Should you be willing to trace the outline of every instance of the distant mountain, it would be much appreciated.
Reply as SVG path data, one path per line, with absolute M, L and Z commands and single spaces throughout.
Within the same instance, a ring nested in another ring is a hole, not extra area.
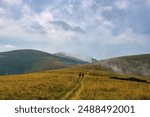
M 37 71 L 50 70 L 55 69 L 64 68 L 71 65 L 82 64 L 88 63 L 81 60 L 79 60 L 67 57 L 63 57 L 47 53 L 40 51 L 27 49 L 25 50 L 18 50 L 6 52 L 0 52 L 0 73 L 1 75 L 10 74 L 15 74 L 28 73 Z
M 148 76 L 150 76 L 150 54 L 142 54 L 144 55 L 139 55 L 127 56 L 114 58 L 100 61 L 94 64 L 97 65 L 98 65 L 102 67 L 113 71 L 116 72 L 120 73 L 133 74 Z
M 99 60 L 92 58 L 91 58 L 91 63 L 99 62 L 97 61 Z

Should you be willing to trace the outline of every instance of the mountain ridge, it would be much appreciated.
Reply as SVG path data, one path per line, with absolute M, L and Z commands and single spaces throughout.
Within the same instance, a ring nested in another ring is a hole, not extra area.
M 65 68 L 71 65 L 82 64 L 88 63 L 87 62 L 71 59 L 69 58 L 59 57 L 55 55 L 48 53 L 37 50 L 27 49 L 23 49 L 21 50 L 16 50 L 5 52 L 0 52 L 0 73 L 1 75 L 12 74 L 16 74 L 29 73 L 39 71 L 49 70 L 56 69 Z
M 150 76 L 150 54 L 142 54 L 138 55 L 134 55 L 124 56 L 119 57 L 111 58 L 104 60 L 98 61 L 96 64 L 101 66 L 105 68 L 110 70 L 110 69 L 114 72 L 126 74 L 135 74 L 139 75 Z

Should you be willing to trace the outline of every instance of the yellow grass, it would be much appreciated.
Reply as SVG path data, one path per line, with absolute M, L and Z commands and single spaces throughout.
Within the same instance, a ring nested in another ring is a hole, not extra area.
M 111 76 L 115 76 L 123 78 L 134 77 L 141 79 L 146 79 L 149 83 L 149 79 L 148 77 L 125 75 L 116 74 L 109 72 L 104 71 L 96 70 L 73 68 L 67 69 L 57 70 L 41 72 L 31 74 L 15 75 L 4 76 L 0 76 L 0 99 L 30 99 L 34 100 L 45 99 L 47 100 L 52 99 L 93 99 L 95 100 L 100 99 L 133 99 L 150 99 L 150 84 L 148 83 L 137 82 L 131 81 L 120 80 L 114 79 L 110 79 Z M 78 72 L 82 72 L 86 73 L 84 78 L 79 78 L 78 74 L 80 73 Z

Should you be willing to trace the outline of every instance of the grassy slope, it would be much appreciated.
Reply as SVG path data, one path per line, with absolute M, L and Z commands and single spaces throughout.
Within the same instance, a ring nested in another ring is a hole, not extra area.
M 95 62 L 95 67 L 96 65 L 99 66 L 103 66 L 103 67 L 113 71 L 115 72 L 131 74 L 135 74 L 147 76 L 150 76 L 150 54 L 142 54 L 144 55 L 139 55 L 129 56 L 114 58 L 101 61 L 100 61 L 96 63 Z
M 4 52 L 0 53 L 0 74 L 14 74 L 25 73 L 29 73 L 37 71 L 48 70 L 54 69 L 63 68 L 67 67 L 69 65 L 80 64 L 84 64 L 85 62 L 77 60 L 70 59 L 68 58 L 60 57 L 47 53 L 39 51 L 33 50 L 18 50 L 16 51 Z
M 70 68 L 59 70 L 48 71 L 36 73 L 20 75 L 18 75 L 0 76 L 0 99 L 150 99 L 150 84 L 148 83 L 137 82 L 131 81 L 120 80 L 114 79 L 110 79 L 110 77 L 114 76 L 122 78 L 126 78 L 133 77 L 141 79 L 146 79 L 149 83 L 150 81 L 149 77 L 138 76 L 134 75 L 123 75 L 105 71 L 104 70 L 92 69 L 91 66 L 86 65 L 86 67 L 78 67 Z M 84 72 L 86 76 L 82 79 L 78 77 L 79 72 Z

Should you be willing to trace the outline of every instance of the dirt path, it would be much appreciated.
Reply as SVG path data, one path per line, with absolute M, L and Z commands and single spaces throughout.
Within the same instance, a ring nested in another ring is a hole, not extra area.
M 83 82 L 84 78 L 80 78 L 73 88 L 68 92 L 60 99 L 65 100 L 75 100 L 80 99 L 80 94 L 82 90 L 83 86 Z

